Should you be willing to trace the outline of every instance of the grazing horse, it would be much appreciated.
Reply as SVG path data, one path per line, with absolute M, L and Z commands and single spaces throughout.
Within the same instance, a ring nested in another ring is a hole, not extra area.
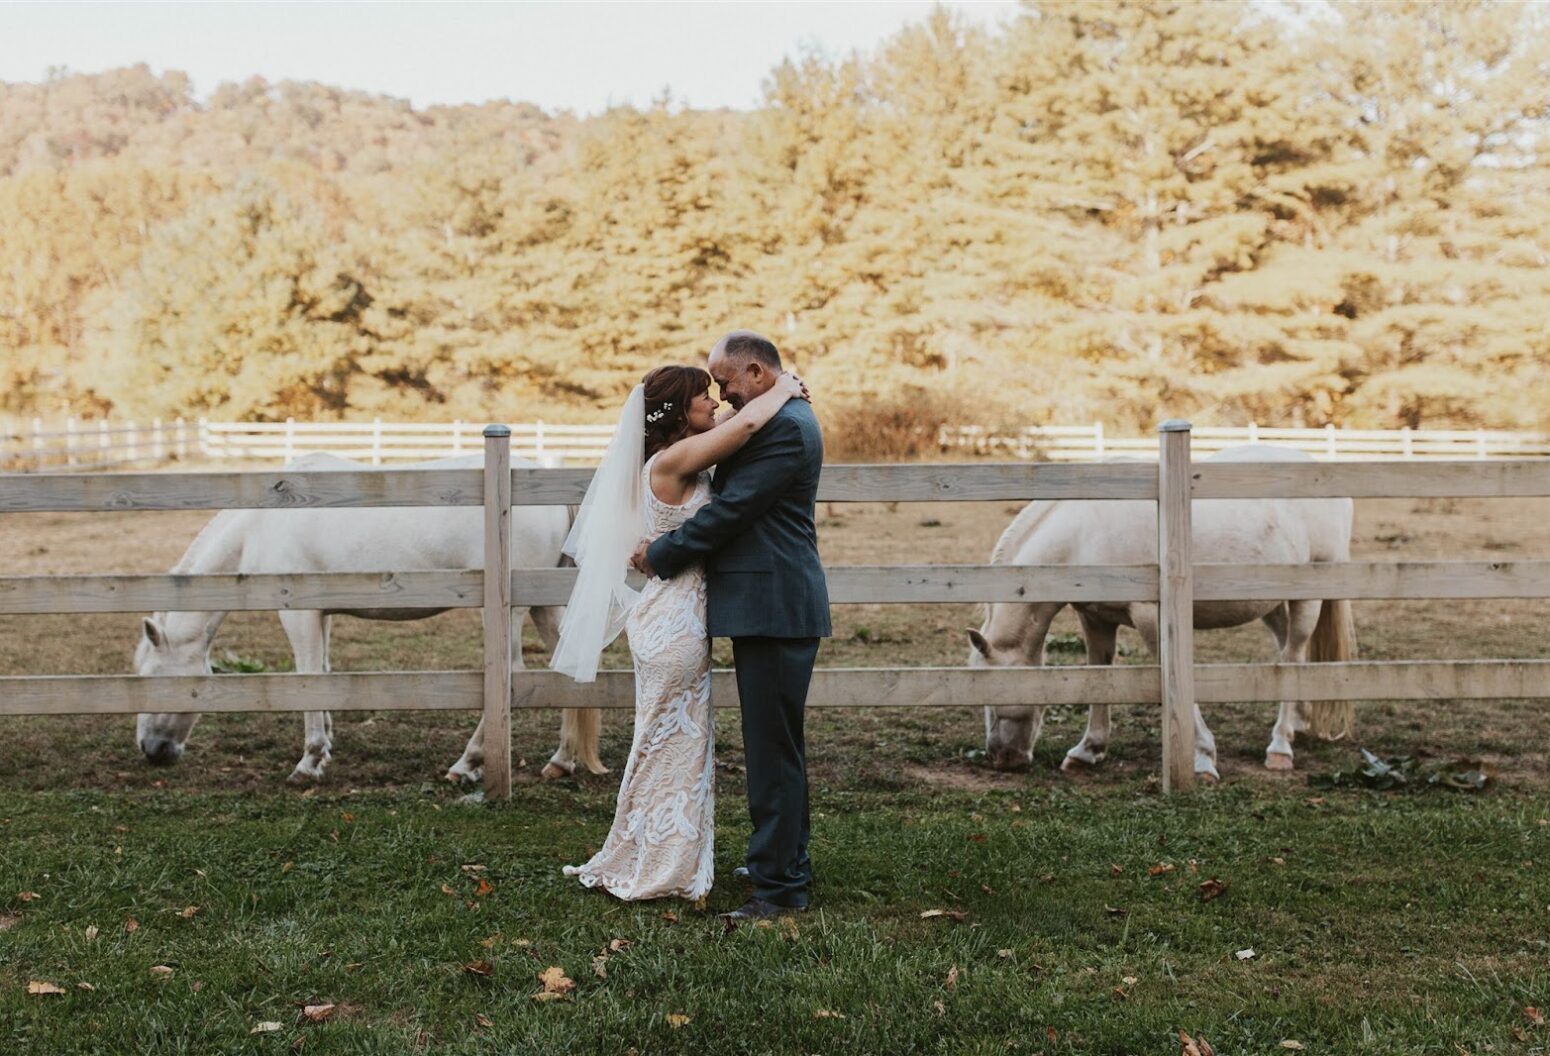
M 480 569 L 484 563 L 483 507 L 442 507 L 224 510 L 205 525 L 172 570 L 173 574 L 225 573 L 230 574 L 354 572 Z M 139 675 L 210 674 L 209 650 L 226 612 L 160 612 L 145 619 L 134 659 Z M 328 672 L 331 617 L 343 614 L 368 619 L 400 621 L 427 618 L 446 609 L 281 610 L 277 613 L 291 646 L 297 672 Z M 566 506 L 519 506 L 511 512 L 512 567 L 557 567 L 572 518 Z M 543 771 L 546 778 L 572 773 L 579 761 L 595 774 L 606 772 L 597 755 L 601 714 L 594 708 L 562 711 L 561 744 Z M 195 713 L 141 713 L 137 720 L 137 743 L 150 762 L 167 765 L 177 760 L 199 715 Z M 306 712 L 304 753 L 291 775 L 291 780 L 320 780 L 332 755 L 332 721 L 329 712 Z M 448 779 L 478 781 L 484 757 L 482 718 L 459 760 L 447 772 Z M 286 468 L 306 472 L 355 470 L 371 467 L 323 452 L 293 459 Z M 553 648 L 564 607 L 532 607 L 532 618 L 547 646 Z M 479 469 L 483 464 L 482 453 L 415 464 L 416 469 Z M 519 633 L 512 642 L 514 668 L 523 668 Z M 522 610 L 517 610 L 513 623 L 520 628 Z
M 1193 501 L 1193 551 L 1220 563 L 1283 564 L 1348 561 L 1354 504 L 1347 498 L 1325 499 L 1223 499 Z M 1121 500 L 1040 500 L 1026 506 L 1002 534 L 992 553 L 991 564 L 1028 565 L 1132 565 L 1157 563 L 1157 508 L 1154 502 Z M 1351 660 L 1356 637 L 1347 600 L 1196 601 L 1192 625 L 1199 630 L 1226 628 L 1262 619 L 1276 641 L 1280 662 Z M 971 666 L 1042 665 L 1045 641 L 1052 620 L 1067 603 L 1053 600 L 1034 603 L 993 603 L 981 628 L 969 631 Z M 1085 638 L 1088 665 L 1112 664 L 1120 625 L 1136 628 L 1153 654 L 1157 654 L 1157 602 L 1072 602 Z M 1292 740 L 1300 729 L 1329 740 L 1347 735 L 1355 718 L 1351 702 L 1281 702 L 1264 763 L 1271 770 L 1292 769 Z M 1028 766 L 1043 721 L 1043 705 L 985 709 L 987 759 L 999 770 Z M 1101 762 L 1109 740 L 1109 706 L 1092 704 L 1084 737 L 1067 753 L 1061 769 L 1070 771 Z M 1205 462 L 1312 461 L 1311 455 L 1258 444 L 1224 448 Z M 1208 780 L 1217 780 L 1215 741 L 1196 704 L 1194 708 L 1195 772 Z

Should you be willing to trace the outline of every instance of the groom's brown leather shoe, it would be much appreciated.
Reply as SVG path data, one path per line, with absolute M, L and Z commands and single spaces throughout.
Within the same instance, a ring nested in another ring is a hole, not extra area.
M 807 907 L 786 907 L 755 897 L 749 899 L 738 909 L 717 915 L 718 919 L 731 926 L 744 922 L 775 918 L 784 915 L 805 912 Z

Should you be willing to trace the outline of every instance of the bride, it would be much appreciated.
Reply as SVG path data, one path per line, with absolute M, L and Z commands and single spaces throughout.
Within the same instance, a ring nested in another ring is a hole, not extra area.
M 633 741 L 619 791 L 614 819 L 602 849 L 583 865 L 564 867 L 564 873 L 628 901 L 673 896 L 699 900 L 709 892 L 713 881 L 714 747 L 704 569 L 697 566 L 672 579 L 651 578 L 638 594 L 625 581 L 629 560 L 640 541 L 674 530 L 711 498 L 711 468 L 738 450 L 792 398 L 808 398 L 804 385 L 794 374 L 781 374 L 773 388 L 720 421 L 708 371 L 692 366 L 662 366 L 649 372 L 626 400 L 619 426 L 589 487 L 564 549 L 580 567 L 550 667 L 585 683 L 595 680 L 600 651 L 625 629 L 635 673 L 635 717 Z

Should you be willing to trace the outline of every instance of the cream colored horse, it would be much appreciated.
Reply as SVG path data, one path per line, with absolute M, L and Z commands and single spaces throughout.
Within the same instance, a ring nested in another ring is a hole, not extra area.
M 211 518 L 172 570 L 173 574 L 363 572 L 483 568 L 483 508 L 478 506 L 444 507 L 225 510 Z M 140 675 L 210 674 L 209 650 L 226 612 L 172 612 L 146 617 L 134 657 Z M 377 620 L 415 620 L 438 614 L 441 609 L 284 610 L 277 613 L 292 648 L 296 672 L 328 672 L 331 617 L 342 614 Z M 557 567 L 572 517 L 566 507 L 514 506 L 511 523 L 512 567 Z M 560 745 L 543 773 L 550 777 L 573 772 L 578 762 L 596 774 L 606 772 L 598 757 L 599 711 L 588 709 L 562 711 Z M 176 762 L 199 715 L 195 713 L 139 714 L 136 741 L 150 762 L 165 764 Z M 320 780 L 332 756 L 332 722 L 329 712 L 306 712 L 304 752 L 290 779 Z M 449 779 L 479 780 L 484 756 L 482 718 L 459 760 L 446 772 Z M 319 452 L 289 462 L 288 469 L 311 472 L 368 469 L 366 465 Z M 532 607 L 533 621 L 551 651 L 564 607 Z M 410 468 L 481 469 L 483 454 L 420 463 Z M 520 634 L 513 633 L 513 667 L 522 669 Z M 523 608 L 513 613 L 514 629 L 520 630 Z
M 1348 561 L 1354 508 L 1351 499 L 1220 499 L 1193 502 L 1193 546 L 1197 562 L 1275 564 Z M 1157 508 L 1154 502 L 1121 500 L 1065 500 L 1031 502 L 1000 536 L 990 563 L 1016 565 L 1121 565 L 1157 563 Z M 1281 662 L 1350 660 L 1355 654 L 1355 637 L 1348 600 L 1200 601 L 1194 605 L 1194 628 L 1207 631 L 1262 619 L 1275 639 Z M 969 631 L 971 666 L 1043 664 L 1045 641 L 1051 622 L 1066 603 L 1054 600 L 1029 604 L 992 604 L 981 628 Z M 1157 645 L 1156 602 L 1072 602 L 1085 638 L 1088 665 L 1112 664 L 1119 626 L 1135 627 L 1155 656 Z M 1265 758 L 1268 769 L 1289 770 L 1293 765 L 1292 741 L 1300 729 L 1331 740 L 1348 734 L 1355 716 L 1351 702 L 1281 702 Z M 1002 770 L 1028 765 L 1042 724 L 1044 706 L 986 707 L 986 754 L 992 765 Z M 1067 754 L 1061 769 L 1070 770 L 1099 763 L 1105 755 L 1110 729 L 1108 705 L 1092 705 L 1084 737 Z M 1313 461 L 1306 453 L 1263 445 L 1243 445 L 1222 450 L 1205 461 Z M 1210 781 L 1218 778 L 1214 737 L 1195 706 L 1195 771 Z

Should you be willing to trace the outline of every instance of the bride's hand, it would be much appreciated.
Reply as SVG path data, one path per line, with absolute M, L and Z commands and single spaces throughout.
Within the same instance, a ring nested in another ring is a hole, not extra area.
M 810 401 L 811 397 L 807 387 L 800 377 L 793 372 L 785 372 L 777 377 L 777 385 L 781 391 L 794 398 L 799 398 Z

